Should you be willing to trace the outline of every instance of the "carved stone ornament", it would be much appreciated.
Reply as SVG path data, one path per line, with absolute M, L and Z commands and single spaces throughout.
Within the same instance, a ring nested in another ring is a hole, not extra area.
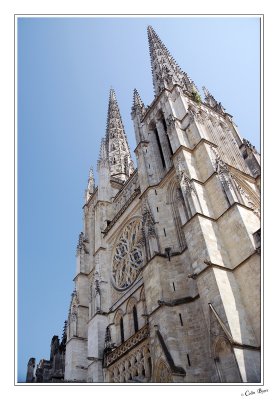
M 147 204 L 146 198 L 145 200 L 144 198 L 142 205 L 143 226 L 143 232 L 146 239 L 149 237 L 156 237 L 155 226 L 154 228 L 155 222 L 155 221 L 151 212 Z
M 188 110 L 189 120 L 190 123 L 194 123 L 195 121 L 196 112 L 195 111 L 191 106 Z
M 198 123 L 203 124 L 204 124 L 204 119 L 206 118 L 204 118 L 202 113 L 200 112 L 199 111 L 196 115 L 196 119 Z
M 89 242 L 87 238 L 85 236 L 83 232 L 82 231 L 79 235 L 77 247 L 77 252 L 79 252 L 83 250 L 86 254 L 90 254 L 89 253 L 85 245 L 85 243 L 88 243 Z
M 132 285 L 137 278 L 140 272 L 144 262 L 143 257 L 142 232 L 142 223 L 140 219 L 132 221 L 124 228 L 115 248 L 113 256 L 112 273 L 112 277 L 115 288 L 122 290 L 126 289 Z
M 246 139 L 243 139 L 243 144 L 255 153 L 257 153 L 257 151 L 254 145 L 250 144 L 252 143 Z
M 260 211 L 259 209 L 254 203 L 244 189 L 240 186 L 238 182 L 234 179 L 234 182 L 237 188 L 237 189 L 244 198 L 246 199 L 248 207 L 249 207 L 253 210 L 254 214 L 258 216 L 260 219 Z
M 173 128 L 174 128 L 176 123 L 176 119 L 171 113 L 166 119 L 166 123 L 168 127 L 172 129 Z
M 93 281 L 91 281 L 89 285 L 89 302 L 92 302 L 93 298 Z
M 71 322 L 75 322 L 77 318 L 77 313 L 76 312 L 72 312 L 71 315 Z
M 186 194 L 192 192 L 196 194 L 195 188 L 194 188 L 190 179 L 187 175 L 185 171 L 186 170 L 185 166 L 185 162 L 179 157 L 177 160 L 177 175 L 179 183 L 182 189 Z
M 213 116 L 211 114 L 209 120 L 210 121 L 213 127 L 215 127 L 219 124 L 219 120 Z
M 95 292 L 98 294 L 100 294 L 100 282 L 97 278 L 95 281 Z
M 72 297 L 71 304 L 75 304 L 73 303 L 79 304 L 79 299 L 78 292 L 75 290 L 74 290 L 71 295 Z
M 233 188 L 230 180 L 231 178 L 231 176 L 229 168 L 227 164 L 223 161 L 218 153 L 215 149 L 216 148 L 211 147 L 211 151 L 213 152 L 215 159 L 215 163 L 214 165 L 215 169 L 224 188 L 228 188 L 232 190 L 233 190 Z

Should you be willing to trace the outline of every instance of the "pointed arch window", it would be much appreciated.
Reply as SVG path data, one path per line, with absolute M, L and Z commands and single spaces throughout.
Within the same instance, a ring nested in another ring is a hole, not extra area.
M 121 343 L 124 343 L 124 328 L 123 319 L 121 316 L 120 321 L 120 331 Z
M 163 153 L 161 143 L 159 137 L 158 132 L 156 128 L 153 129 L 155 136 L 156 140 L 159 151 L 160 157 L 161 157 L 162 165 L 164 169 L 166 168 L 166 164 Z
M 192 216 L 189 203 L 187 197 L 184 199 L 181 188 L 177 188 L 176 195 L 176 205 L 179 212 L 179 214 L 181 222 L 182 225 L 186 223 Z
M 133 314 L 134 328 L 135 334 L 138 330 L 138 318 L 136 306 L 134 304 L 133 309 Z
M 164 115 L 162 113 L 161 119 L 164 129 L 167 141 L 167 142 L 169 149 L 171 155 L 173 155 L 173 151 L 171 143 L 167 132 L 168 132 L 167 127 L 167 126 Z

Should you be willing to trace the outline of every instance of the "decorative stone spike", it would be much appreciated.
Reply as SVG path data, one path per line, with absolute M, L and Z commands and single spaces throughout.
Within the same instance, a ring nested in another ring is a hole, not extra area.
M 107 146 L 107 142 L 105 138 L 104 137 L 101 141 L 99 157 L 98 162 L 98 169 L 102 166 L 108 164 L 108 155 Z
M 144 107 L 144 105 L 138 92 L 137 89 L 134 89 L 133 98 L 133 108 L 137 108 L 139 107 L 140 109 Z
M 134 88 L 133 99 L 132 113 L 137 114 L 138 114 L 141 119 L 144 115 L 146 111 L 146 109 L 137 90 L 135 89 Z
M 246 139 L 243 139 L 243 144 L 251 150 L 256 153 L 258 153 L 254 145 L 250 144 L 252 143 Z
M 94 192 L 95 188 L 95 183 L 93 169 L 91 166 L 89 173 L 88 183 L 87 188 L 85 192 L 85 199 L 86 203 L 90 198 L 90 195 Z
M 203 86 L 203 89 L 202 87 L 205 96 L 205 100 L 206 104 L 207 104 L 216 111 L 220 113 L 225 114 L 225 109 L 220 102 L 217 102 L 212 94 Z
M 83 250 L 87 255 L 88 253 L 88 251 L 86 247 L 85 243 L 88 243 L 88 239 L 85 236 L 83 232 L 82 231 L 79 235 L 77 247 L 77 254 L 78 254 Z
M 148 32 L 149 49 L 150 53 L 152 70 L 154 90 L 157 96 L 162 90 L 166 88 L 170 88 L 174 85 L 177 84 L 185 88 L 189 93 L 198 92 L 193 82 L 186 73 L 184 73 L 169 52 L 165 46 L 151 26 L 148 26 L 147 30 Z

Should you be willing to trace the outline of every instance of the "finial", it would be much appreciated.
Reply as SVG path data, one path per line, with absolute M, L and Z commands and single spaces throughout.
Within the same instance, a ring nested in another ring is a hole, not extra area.
M 107 142 L 106 138 L 102 138 L 101 141 L 100 147 L 99 158 L 97 163 L 98 169 L 98 171 L 100 167 L 108 164 L 108 157 Z
M 204 85 L 202 88 L 205 95 L 205 103 L 211 107 L 216 111 L 222 114 L 225 114 L 226 109 L 222 106 L 221 102 L 218 102 L 214 97 L 208 90 Z
M 109 98 L 109 102 L 110 100 L 117 101 L 116 98 L 115 91 L 111 85 L 110 89 Z
M 137 90 L 138 89 L 134 89 L 133 95 L 133 99 L 132 112 L 134 112 L 138 111 L 141 116 L 143 115 L 145 111 L 145 107 Z
M 93 167 L 91 166 L 89 171 L 89 175 L 87 189 L 87 193 L 89 197 L 89 194 L 93 193 L 95 189 L 95 182 L 94 178 Z
M 202 89 L 204 93 L 205 97 L 211 96 L 210 95 L 210 93 L 204 85 L 202 88 Z
M 143 103 L 138 92 L 136 88 L 134 89 L 133 98 L 133 104 L 134 106 L 138 106 L 139 104 L 140 108 L 143 104 Z

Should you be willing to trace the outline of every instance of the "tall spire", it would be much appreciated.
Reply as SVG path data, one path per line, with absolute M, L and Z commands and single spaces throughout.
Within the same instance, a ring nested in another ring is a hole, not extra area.
M 107 124 L 105 141 L 106 143 L 106 150 L 108 154 L 109 163 L 110 171 L 111 176 L 115 176 L 115 177 L 124 181 L 131 175 L 134 170 L 133 163 L 130 152 L 127 140 L 118 105 L 116 98 L 115 91 L 111 88 L 109 98 Z
M 164 88 L 171 88 L 174 84 L 178 84 L 184 87 L 188 92 L 192 93 L 197 91 L 192 80 L 181 69 L 158 36 L 150 25 L 147 29 L 148 33 L 149 49 L 150 53 L 152 70 L 154 90 L 157 96 Z

